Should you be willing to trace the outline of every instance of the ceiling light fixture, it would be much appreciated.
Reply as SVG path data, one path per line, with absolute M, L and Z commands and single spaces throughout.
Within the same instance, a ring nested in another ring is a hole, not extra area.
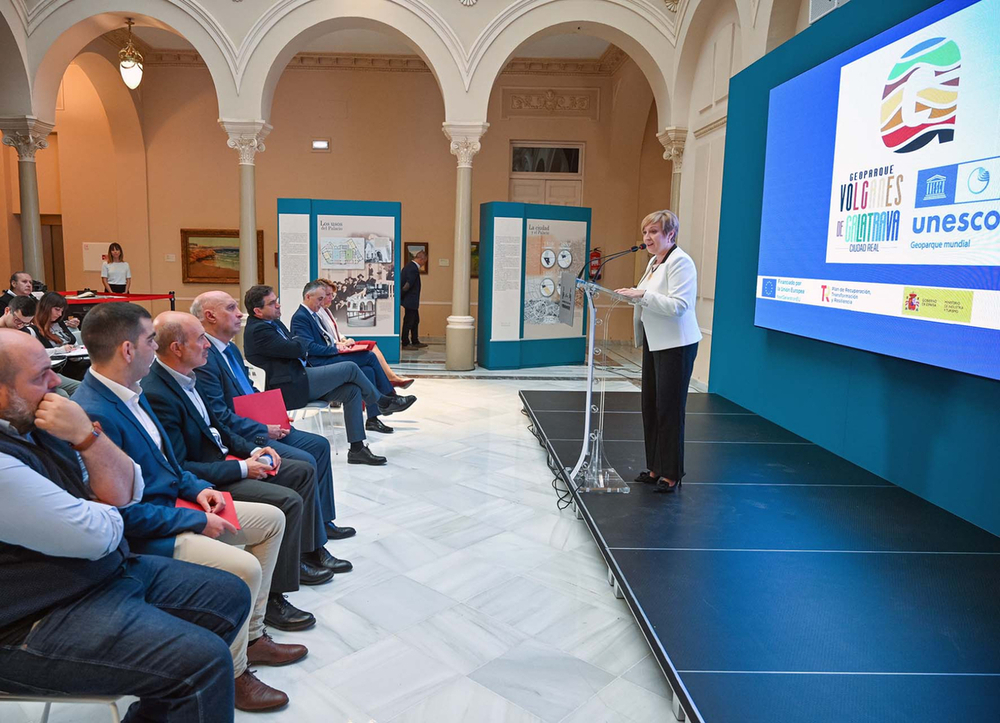
M 127 42 L 125 46 L 119 51 L 120 71 L 124 82 L 128 88 L 133 90 L 137 88 L 141 82 L 143 73 L 143 57 L 135 47 L 132 41 L 132 27 L 134 23 L 133 18 L 127 18 L 126 20 L 129 30 Z

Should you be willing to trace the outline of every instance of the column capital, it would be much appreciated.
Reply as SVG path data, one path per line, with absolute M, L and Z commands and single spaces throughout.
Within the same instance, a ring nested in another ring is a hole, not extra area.
M 254 165 L 254 158 L 256 153 L 265 151 L 264 139 L 273 128 L 270 124 L 262 120 L 251 121 L 230 119 L 220 119 L 219 123 L 229 136 L 227 143 L 228 147 L 235 149 L 239 152 L 239 165 Z
M 682 166 L 682 159 L 688 128 L 672 126 L 666 128 L 660 133 L 656 134 L 665 150 L 662 158 L 673 162 L 673 173 L 680 173 Z
M 17 152 L 19 161 L 28 162 L 34 162 L 36 150 L 48 148 L 46 137 L 54 129 L 54 124 L 42 121 L 32 116 L 0 117 L 0 130 L 3 134 L 2 144 L 15 148 Z
M 444 122 L 442 126 L 442 131 L 450 141 L 450 152 L 458 158 L 458 168 L 472 168 L 472 159 L 481 149 L 480 140 L 489 127 L 489 123 L 483 122 Z

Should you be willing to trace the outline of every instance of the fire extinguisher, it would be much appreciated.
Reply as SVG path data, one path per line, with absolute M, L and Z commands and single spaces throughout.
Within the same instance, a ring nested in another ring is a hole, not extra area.
M 600 247 L 596 247 L 590 252 L 589 259 L 589 275 L 591 280 L 596 281 L 601 277 L 596 274 L 601 264 L 602 253 Z

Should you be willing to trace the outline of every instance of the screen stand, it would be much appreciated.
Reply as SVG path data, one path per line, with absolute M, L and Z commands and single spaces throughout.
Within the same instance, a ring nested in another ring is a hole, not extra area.
M 601 351 L 595 348 L 596 327 L 599 322 L 594 300 L 601 293 L 606 293 L 615 301 L 637 302 L 591 282 L 577 280 L 577 286 L 583 289 L 589 313 L 588 344 L 588 371 L 585 410 L 584 440 L 577 463 L 568 473 L 578 492 L 617 493 L 628 493 L 630 488 L 617 471 L 606 461 L 603 445 L 603 411 L 605 407 L 604 381 L 602 381 L 599 406 L 593 403 L 593 387 L 596 356 Z M 595 426 L 593 418 L 594 412 L 600 412 Z M 605 326 L 605 345 L 607 341 L 607 327 Z

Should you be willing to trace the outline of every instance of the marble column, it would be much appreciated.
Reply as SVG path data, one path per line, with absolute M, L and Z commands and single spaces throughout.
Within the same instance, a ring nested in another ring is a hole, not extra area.
M 240 175 L 240 294 L 239 299 L 241 303 L 247 290 L 258 283 L 258 274 L 255 178 L 255 155 L 265 150 L 264 139 L 272 129 L 272 125 L 260 120 L 254 121 L 220 120 L 220 124 L 229 136 L 228 146 L 238 151 Z
M 465 371 L 475 369 L 475 330 L 474 319 L 471 315 L 470 298 L 471 278 L 472 160 L 481 147 L 480 141 L 490 124 L 484 123 L 443 123 L 443 131 L 450 140 L 450 152 L 458 158 L 456 193 L 455 238 L 453 266 L 452 312 L 447 320 L 446 335 L 446 369 Z
M 683 153 L 687 135 L 687 129 L 680 127 L 667 127 L 664 131 L 656 135 L 665 149 L 663 158 L 672 162 L 672 171 L 670 209 L 675 213 L 679 213 L 681 183 L 682 161 Z
M 35 280 L 46 282 L 41 232 L 39 198 L 35 154 L 37 150 L 48 148 L 46 138 L 55 125 L 30 116 L 0 118 L 0 129 L 3 133 L 2 143 L 16 149 L 18 156 L 18 167 L 20 202 L 20 223 L 23 260 L 22 267 Z

